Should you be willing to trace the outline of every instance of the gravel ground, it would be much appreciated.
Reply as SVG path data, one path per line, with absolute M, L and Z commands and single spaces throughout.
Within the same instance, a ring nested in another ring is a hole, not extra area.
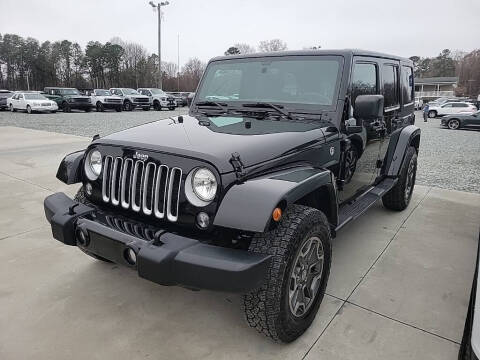
M 422 136 L 418 163 L 417 182 L 419 184 L 457 190 L 473 192 L 480 192 L 480 131 L 470 130 L 460 130 L 454 131 L 442 128 L 440 124 L 440 119 L 431 119 L 425 124 L 422 119 L 421 112 L 417 112 L 417 124 L 422 130 Z M 15 126 L 91 137 L 96 134 L 105 135 L 130 127 L 184 113 L 189 110 L 185 107 L 172 111 L 164 111 L 160 112 L 152 111 L 147 112 L 140 110 L 129 112 L 84 113 L 80 112 L 67 114 L 63 113 L 30 115 L 23 113 L 0 112 L 0 126 Z
M 72 113 L 64 113 L 60 112 L 53 114 L 34 114 L 30 115 L 23 112 L 18 112 L 12 113 L 8 111 L 0 111 L 0 126 L 13 126 L 55 132 L 91 137 L 97 134 L 103 136 L 131 127 L 181 114 L 188 113 L 188 107 L 180 107 L 173 111 L 153 111 L 135 110 L 131 112 L 125 112 L 106 111 L 102 113 L 98 113 L 94 111 L 87 113 L 80 111 L 72 111 Z

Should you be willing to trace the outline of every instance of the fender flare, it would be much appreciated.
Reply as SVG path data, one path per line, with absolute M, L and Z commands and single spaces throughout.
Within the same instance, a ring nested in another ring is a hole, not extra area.
M 56 178 L 68 185 L 82 182 L 82 169 L 85 150 L 81 150 L 69 154 L 65 156 L 61 162 L 57 171 Z
M 392 177 L 397 177 L 402 165 L 405 153 L 409 146 L 414 146 L 418 154 L 421 134 L 421 129 L 414 125 L 409 125 L 398 131 L 393 133 L 391 137 L 386 157 L 385 168 L 385 175 Z
M 333 209 L 328 216 L 330 223 L 337 223 L 337 206 L 335 181 L 331 171 L 312 167 L 302 167 L 286 170 L 249 180 L 243 183 L 232 186 L 224 196 L 217 211 L 213 225 L 245 231 L 263 232 L 269 228 L 273 210 L 278 206 L 285 209 L 290 205 L 321 188 L 327 189 L 329 196 L 328 208 Z

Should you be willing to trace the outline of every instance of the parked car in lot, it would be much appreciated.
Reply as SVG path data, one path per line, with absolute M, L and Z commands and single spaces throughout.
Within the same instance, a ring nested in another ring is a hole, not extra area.
M 446 102 L 440 105 L 429 105 L 428 118 L 432 118 L 453 114 L 458 114 L 465 113 L 470 114 L 478 111 L 475 105 L 464 102 Z
M 167 108 L 170 110 L 174 110 L 176 106 L 175 99 L 162 90 L 157 88 L 140 88 L 136 90 L 143 95 L 148 96 L 150 104 L 154 109 L 159 111 L 163 108 Z
M 455 130 L 462 128 L 467 128 L 480 129 L 480 111 L 470 114 L 462 114 L 448 115 L 444 116 L 441 120 L 441 125 L 450 129 Z
M 422 109 L 424 104 L 423 99 L 419 98 L 415 98 L 415 110 L 419 110 Z
M 241 293 L 247 322 L 253 328 L 277 341 L 290 342 L 299 337 L 313 322 L 324 296 L 330 271 L 332 247 L 331 240 L 342 228 L 365 212 L 380 199 L 387 209 L 398 211 L 408 208 L 414 190 L 421 130 L 415 126 L 413 62 L 406 58 L 358 50 L 315 50 L 241 55 L 215 58 L 208 63 L 188 114 L 146 124 L 93 140 L 87 149 L 67 155 L 60 164 L 56 177 L 68 184 L 82 184 L 74 200 L 60 192 L 45 198 L 44 207 L 54 238 L 67 245 L 75 246 L 96 259 L 118 263 L 134 270 L 142 277 L 162 285 L 179 285 L 192 289 L 206 289 Z
M 0 90 L 0 110 L 4 110 L 9 108 L 8 107 L 7 99 L 11 97 L 14 93 L 12 91 L 6 90 Z
M 150 110 L 150 100 L 147 96 L 139 94 L 137 90 L 130 88 L 112 88 L 108 90 L 113 94 L 120 97 L 123 101 L 123 110 L 127 111 L 131 111 L 138 107 L 140 107 L 146 111 Z
M 110 91 L 105 89 L 94 89 L 88 92 L 89 97 L 90 95 L 92 105 L 95 107 L 97 112 L 102 112 L 106 109 L 114 109 L 118 112 L 123 111 L 123 100 L 120 96 L 112 95 Z
M 54 113 L 58 110 L 58 106 L 56 102 L 48 99 L 43 95 L 38 93 L 24 92 L 16 92 L 12 97 L 8 98 L 8 106 L 10 111 L 14 112 L 18 110 L 25 111 L 30 114 L 34 112 L 49 112 Z
M 63 112 L 71 112 L 72 109 L 82 110 L 86 112 L 90 112 L 92 108 L 91 102 L 89 97 L 81 94 L 77 88 L 46 87 L 43 92 L 43 95 L 49 99 L 56 102 L 60 110 L 61 108 Z
M 187 101 L 187 106 L 190 106 L 192 102 L 195 95 L 195 92 L 190 92 L 189 94 L 188 92 Z
M 189 93 L 185 92 L 169 92 L 169 94 L 175 98 L 176 103 L 178 107 L 182 106 L 187 106 L 188 104 L 187 100 L 188 96 Z

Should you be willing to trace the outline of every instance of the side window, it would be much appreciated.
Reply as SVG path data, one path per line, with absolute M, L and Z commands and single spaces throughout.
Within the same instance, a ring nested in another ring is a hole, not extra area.
M 398 106 L 400 102 L 399 102 L 398 79 L 398 67 L 393 65 L 384 65 L 382 69 L 383 87 L 383 93 L 385 100 L 385 108 L 394 107 Z
M 445 108 L 451 108 L 452 106 L 452 104 L 450 103 L 448 104 L 446 104 L 441 107 Z
M 375 64 L 369 63 L 355 63 L 352 76 L 352 101 L 354 105 L 355 100 L 358 95 L 363 95 L 378 94 L 377 67 Z
M 413 72 L 411 67 L 407 66 L 402 66 L 401 87 L 403 103 L 404 105 L 413 102 L 414 95 L 413 78 Z

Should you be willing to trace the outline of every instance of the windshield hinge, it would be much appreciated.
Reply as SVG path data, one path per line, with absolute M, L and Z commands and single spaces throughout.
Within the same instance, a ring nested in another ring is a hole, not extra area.
M 242 180 L 246 175 L 245 171 L 244 170 L 244 165 L 241 159 L 239 154 L 236 152 L 231 154 L 231 157 L 229 161 L 232 165 L 233 167 L 238 181 L 242 181 Z

